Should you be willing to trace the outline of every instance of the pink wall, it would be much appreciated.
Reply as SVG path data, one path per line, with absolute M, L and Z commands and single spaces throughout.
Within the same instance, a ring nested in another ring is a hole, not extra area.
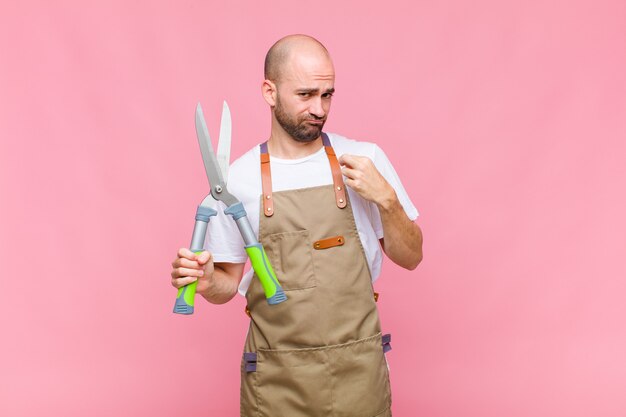
M 171 314 L 175 291 L 169 284 L 169 265 L 178 247 L 188 245 L 196 205 L 208 190 L 192 125 L 195 103 L 202 101 L 210 130 L 216 133 L 222 98 L 228 99 L 234 118 L 234 156 L 267 137 L 270 115 L 259 93 L 264 52 L 278 37 L 295 32 L 311 33 L 325 43 L 335 58 L 338 91 L 327 130 L 380 143 L 394 163 L 419 210 L 425 237 L 425 262 L 414 272 L 403 271 L 386 261 L 379 285 L 383 325 L 394 337 L 391 365 L 395 416 L 549 416 L 626 416 L 626 334 L 625 197 L 626 109 L 626 3 L 622 1 L 479 1 L 331 2 L 101 2 L 4 2 L 0 7 L 0 316 L 3 338 L 0 347 L 0 416 L 237 416 L 238 368 L 246 321 L 242 298 L 222 307 L 200 302 L 193 318 Z

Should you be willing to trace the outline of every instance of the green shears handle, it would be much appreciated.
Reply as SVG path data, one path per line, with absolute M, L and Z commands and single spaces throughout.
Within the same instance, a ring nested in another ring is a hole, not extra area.
M 227 208 L 224 212 L 232 216 L 238 227 L 246 244 L 245 249 L 250 259 L 252 267 L 260 281 L 264 290 L 268 304 L 275 305 L 284 302 L 287 298 L 279 282 L 262 245 L 257 239 L 247 218 L 242 202 L 238 202 Z M 205 235 L 210 217 L 218 213 L 214 210 L 199 205 L 196 215 L 196 223 L 193 234 L 191 249 L 197 255 L 203 251 Z M 194 299 L 197 285 L 197 281 L 179 288 L 173 313 L 184 314 L 193 314 L 194 308 Z
M 197 285 L 197 280 L 178 289 L 178 292 L 174 309 L 174 313 L 185 314 L 193 314 L 194 309 L 195 297 Z M 203 251 L 196 251 L 195 254 L 199 255 Z
M 245 244 L 245 249 L 250 259 L 252 267 L 260 281 L 264 290 L 268 304 L 275 305 L 283 302 L 288 299 L 279 283 L 279 282 L 262 245 L 258 240 L 250 224 L 244 207 L 241 202 L 237 202 L 227 208 L 224 213 L 232 216 L 238 227 Z
M 207 227 L 211 217 L 216 215 L 217 211 L 209 207 L 199 205 L 196 214 L 195 223 L 190 248 L 195 254 L 199 254 L 203 252 L 204 243 Z M 180 288 L 179 288 L 173 312 L 179 314 L 189 315 L 194 313 L 194 304 L 197 284 L 197 280 Z
M 288 299 L 279 283 L 264 249 L 261 243 L 257 243 L 246 246 L 245 249 L 250 259 L 252 267 L 260 281 L 264 290 L 267 300 L 270 305 L 278 304 Z

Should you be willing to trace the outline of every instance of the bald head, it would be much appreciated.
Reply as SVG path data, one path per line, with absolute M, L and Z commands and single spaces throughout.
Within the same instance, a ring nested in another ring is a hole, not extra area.
M 297 34 L 299 35 L 289 35 L 277 41 L 269 50 L 265 58 L 264 73 L 265 79 L 275 82 L 280 80 L 285 68 L 288 67 L 294 56 L 300 56 L 304 54 L 326 58 L 330 62 L 330 55 L 325 47 L 318 41 L 311 36 Z

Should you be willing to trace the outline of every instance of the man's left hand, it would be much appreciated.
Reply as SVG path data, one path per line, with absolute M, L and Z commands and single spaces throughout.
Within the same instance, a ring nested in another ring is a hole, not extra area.
M 346 178 L 345 184 L 353 189 L 362 197 L 367 200 L 375 203 L 380 206 L 385 206 L 391 203 L 397 199 L 394 189 L 379 172 L 372 161 L 367 157 L 345 154 L 338 159 L 341 165 L 342 173 Z

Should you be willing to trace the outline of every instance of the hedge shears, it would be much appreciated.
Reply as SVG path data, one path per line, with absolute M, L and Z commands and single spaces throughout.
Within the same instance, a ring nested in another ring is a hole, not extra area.
M 216 201 L 222 201 L 226 207 L 224 213 L 230 215 L 236 223 L 244 242 L 246 251 L 250 259 L 252 267 L 260 281 L 264 290 L 267 300 L 270 305 L 278 304 L 288 299 L 280 285 L 262 245 L 258 240 L 250 224 L 244 206 L 238 199 L 228 192 L 226 185 L 229 167 L 231 136 L 231 117 L 228 105 L 224 100 L 221 121 L 220 132 L 216 157 L 213 148 L 200 103 L 197 104 L 195 116 L 195 128 L 206 172 L 211 189 L 210 194 L 206 196 L 197 209 L 190 250 L 198 254 L 204 250 L 204 242 L 208 224 L 211 217 L 217 215 L 216 206 Z M 179 288 L 174 308 L 174 313 L 185 314 L 193 314 L 197 281 Z

